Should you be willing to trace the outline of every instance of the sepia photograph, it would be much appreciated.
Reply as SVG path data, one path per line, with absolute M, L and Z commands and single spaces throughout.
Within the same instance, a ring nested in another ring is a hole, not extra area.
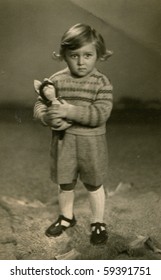
M 1 140 L 0 149 L 0 260 L 116 260 L 161 260 L 161 33 L 161 0 L 155 0 L 4 0 L 0 0 L 0 121 Z M 12 271 L 13 275 L 18 272 Z

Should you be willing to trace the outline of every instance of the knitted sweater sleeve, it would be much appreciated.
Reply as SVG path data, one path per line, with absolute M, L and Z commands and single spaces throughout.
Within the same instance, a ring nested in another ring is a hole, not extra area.
M 68 112 L 67 115 L 67 119 L 74 121 L 82 125 L 86 125 L 92 127 L 96 127 L 101 125 L 107 121 L 111 113 L 111 112 L 113 105 L 113 96 L 112 94 L 113 88 L 110 82 L 108 81 L 109 82 L 105 84 L 98 90 L 96 98 L 90 105 L 86 106 L 72 106 Z
M 43 120 L 43 116 L 47 111 L 47 105 L 43 102 L 41 98 L 38 98 L 38 99 L 35 104 L 34 107 L 33 113 L 34 119 L 40 120 L 44 125 L 46 125 Z

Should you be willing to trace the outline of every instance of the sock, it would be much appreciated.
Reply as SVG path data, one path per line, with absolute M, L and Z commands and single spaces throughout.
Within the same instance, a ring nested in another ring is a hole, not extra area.
M 71 219 L 73 218 L 73 212 L 74 196 L 74 190 L 66 191 L 60 189 L 60 186 L 58 189 L 58 193 L 59 203 L 60 213 L 66 217 L 66 218 Z M 62 223 L 61 224 L 65 226 L 69 226 L 69 223 L 66 221 L 62 221 Z
M 89 198 L 92 214 L 92 223 L 94 223 L 98 222 L 102 223 L 104 218 L 105 199 L 105 194 L 103 184 L 100 188 L 95 191 L 90 191 L 89 194 Z

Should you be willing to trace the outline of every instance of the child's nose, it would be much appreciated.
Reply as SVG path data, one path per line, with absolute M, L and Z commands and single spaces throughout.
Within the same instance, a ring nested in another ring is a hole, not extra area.
M 83 56 L 79 56 L 78 59 L 78 65 L 82 65 L 83 63 Z

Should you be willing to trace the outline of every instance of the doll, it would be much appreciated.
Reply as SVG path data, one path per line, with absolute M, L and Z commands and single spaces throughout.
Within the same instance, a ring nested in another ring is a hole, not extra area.
M 54 86 L 51 80 L 45 78 L 43 82 L 42 83 L 38 80 L 34 80 L 34 88 L 36 92 L 41 98 L 44 102 L 47 107 L 52 106 L 59 106 L 60 103 L 64 103 L 61 101 L 61 97 L 56 97 L 56 91 Z M 61 121 L 61 126 L 59 126 L 56 124 L 54 124 L 54 120 L 53 119 L 53 124 L 52 129 L 54 130 L 63 131 L 72 125 L 72 123 L 67 121 L 64 119 L 62 120 Z

